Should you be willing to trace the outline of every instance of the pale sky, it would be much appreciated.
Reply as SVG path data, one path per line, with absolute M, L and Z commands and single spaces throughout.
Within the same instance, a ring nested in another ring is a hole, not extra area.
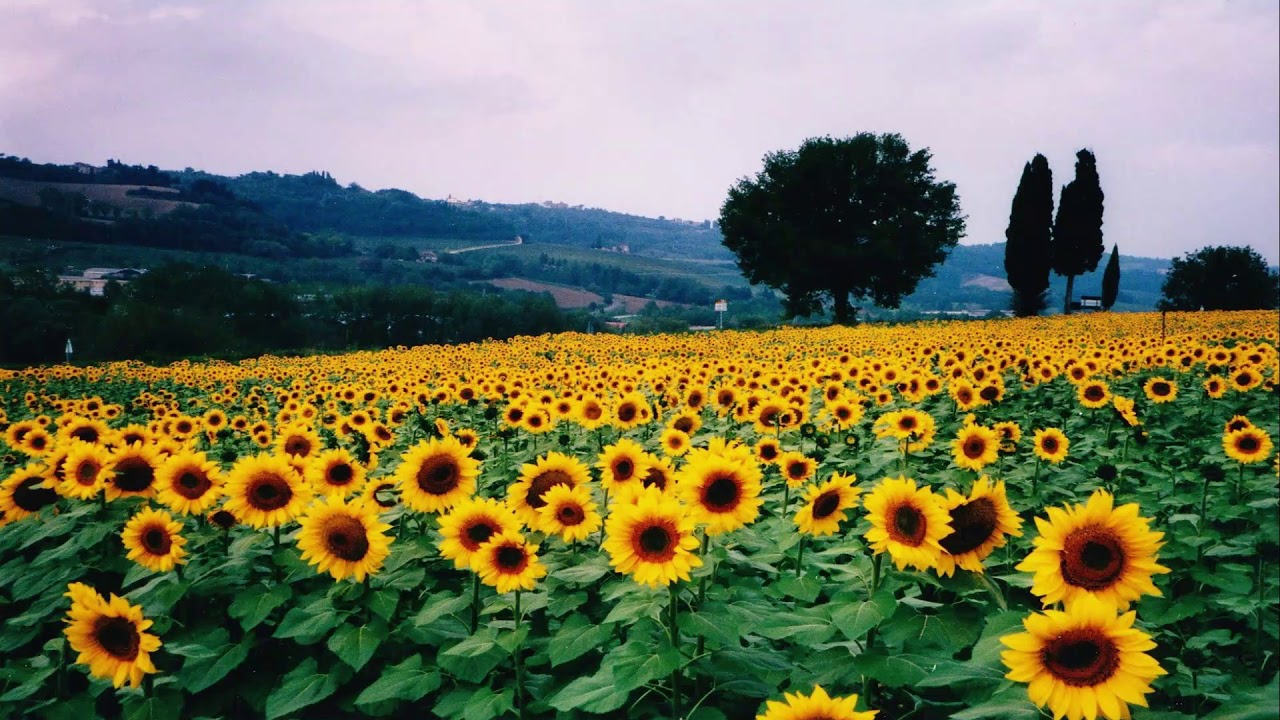
M 330 171 L 341 183 L 507 203 L 554 200 L 652 216 L 714 219 L 731 183 L 760 169 L 765 152 L 798 146 L 807 136 L 900 132 L 913 147 L 931 147 L 938 178 L 956 182 L 971 244 L 1001 241 L 1022 166 L 1038 151 L 1048 156 L 1058 189 L 1072 178 L 1075 151 L 1087 146 L 1096 153 L 1106 201 L 1103 236 L 1126 254 L 1169 257 L 1209 244 L 1249 244 L 1273 264 L 1280 260 L 1280 17 L 1276 1 L 889 2 L 713 0 L 427 1 L 237 0 L 180 3 L 139 0 L 0 0 L 0 151 L 47 162 L 119 160 L 220 173 Z

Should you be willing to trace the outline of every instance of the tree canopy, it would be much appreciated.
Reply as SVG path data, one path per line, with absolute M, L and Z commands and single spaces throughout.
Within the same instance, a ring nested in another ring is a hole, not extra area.
M 829 299 L 836 323 L 849 323 L 857 319 L 850 300 L 868 299 L 882 307 L 895 308 L 958 242 L 966 228 L 953 183 L 935 180 L 929 149 L 912 150 L 900 135 L 863 133 L 847 138 L 810 138 L 797 149 L 766 154 L 763 169 L 753 178 L 742 179 L 730 189 L 719 218 L 725 245 L 736 255 L 738 264 L 748 280 L 784 291 L 789 314 L 807 316 L 821 311 Z
M 1064 313 L 1070 313 L 1073 283 L 1076 276 L 1095 271 L 1105 249 L 1102 228 L 1103 222 L 1104 198 L 1094 154 L 1086 148 L 1078 151 L 1074 180 L 1063 188 L 1053 230 L 1053 271 L 1067 278 L 1066 296 L 1064 302 Z
M 1012 289 L 1011 308 L 1018 317 L 1038 315 L 1046 306 L 1045 294 L 1049 287 L 1049 277 L 1052 263 L 1053 183 L 1052 174 L 1047 159 L 1041 154 L 1036 154 L 1031 162 L 1026 163 L 1012 204 L 1009 225 L 1006 231 L 1005 268 L 1008 281 Z
M 1263 258 L 1253 248 L 1236 246 L 1209 246 L 1173 259 L 1171 268 L 1164 282 L 1159 308 L 1163 310 L 1222 310 L 1275 309 L 1280 301 L 1280 279 L 1275 271 L 1269 270 Z

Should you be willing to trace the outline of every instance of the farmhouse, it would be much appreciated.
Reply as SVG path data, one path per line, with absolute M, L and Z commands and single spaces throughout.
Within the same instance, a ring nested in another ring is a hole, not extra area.
M 147 272 L 146 269 L 124 268 L 87 268 L 79 275 L 60 275 L 58 279 L 63 284 L 70 285 L 77 291 L 86 292 L 94 296 L 103 296 L 108 283 L 113 282 L 125 284 Z

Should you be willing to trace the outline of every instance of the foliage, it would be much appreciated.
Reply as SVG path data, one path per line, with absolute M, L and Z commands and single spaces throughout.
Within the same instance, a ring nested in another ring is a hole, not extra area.
M 1118 250 L 1118 245 L 1113 245 L 1113 251 L 1110 256 L 1103 275 L 1102 284 L 1101 301 L 1104 309 L 1109 310 L 1114 306 L 1118 296 L 1120 279 L 1120 268 Z
M 1104 194 L 1101 188 L 1095 157 L 1089 149 L 1082 149 L 1077 154 L 1074 179 L 1063 188 L 1053 229 L 1052 262 L 1054 272 L 1067 278 L 1064 306 L 1064 313 L 1070 313 L 1074 278 L 1082 273 L 1094 271 L 1105 249 L 1102 236 Z
M 935 180 L 927 148 L 912 152 L 901 135 L 863 133 L 847 139 L 813 138 L 805 141 L 797 151 L 777 151 L 764 157 L 764 168 L 753 178 L 744 178 L 731 188 L 719 216 L 725 244 L 737 257 L 739 266 L 748 279 L 784 291 L 790 315 L 810 315 L 820 310 L 824 299 L 831 299 L 836 323 L 850 323 L 857 318 L 849 300 L 869 299 L 881 307 L 896 307 L 956 244 L 965 230 L 953 184 Z
M 1038 534 L 1031 518 L 1107 488 L 1164 533 L 1156 595 L 1134 602 L 1138 629 L 1154 638 L 1153 657 L 1167 673 L 1134 718 L 1267 717 L 1274 709 L 1280 631 L 1275 458 L 1243 466 L 1223 453 L 1222 426 L 1236 414 L 1273 433 L 1278 428 L 1276 313 L 1186 313 L 1170 317 L 1165 339 L 1158 315 L 1115 314 L 973 323 L 711 334 L 700 336 L 541 336 L 496 343 L 225 363 L 127 364 L 0 371 L 0 425 L 46 416 L 49 428 L 81 420 L 146 427 L 156 448 L 203 451 L 224 470 L 261 450 L 248 431 L 203 424 L 213 411 L 266 424 L 272 445 L 306 421 L 323 444 L 358 455 L 374 487 L 393 478 L 408 450 L 426 437 L 475 431 L 479 495 L 502 499 L 520 467 L 554 448 L 594 467 L 603 447 L 626 437 L 657 456 L 661 428 L 683 413 L 699 418 L 691 442 L 703 453 L 776 435 L 783 449 L 815 459 L 819 481 L 835 472 L 855 474 L 864 496 L 886 476 L 909 475 L 939 491 L 971 489 L 979 473 L 959 468 L 949 439 L 970 422 L 945 388 L 953 378 L 1003 390 L 971 408 L 973 423 L 1017 422 L 1025 433 L 982 472 L 1004 480 L 1024 533 L 983 560 L 984 573 L 903 571 L 870 555 L 866 511 L 857 507 L 832 537 L 801 537 L 794 518 L 801 492 L 789 490 L 779 467 L 764 464 L 762 515 L 748 526 L 708 539 L 692 579 L 652 592 L 615 570 L 593 537 L 575 546 L 530 529 L 549 574 L 531 592 L 496 594 L 440 556 L 437 516 L 408 511 L 392 487 L 377 496 L 393 537 L 390 558 L 364 582 L 335 581 L 300 559 L 296 522 L 271 532 L 238 525 L 224 531 L 201 517 L 180 517 L 190 559 L 180 572 L 154 573 L 128 561 L 118 536 L 125 521 L 153 498 L 71 500 L 0 527 L 0 717 L 404 717 L 429 712 L 451 720 L 500 718 L 672 717 L 672 698 L 684 697 L 691 718 L 749 717 L 769 700 L 822 685 L 889 720 L 912 718 L 999 719 L 1040 717 L 1022 685 L 1005 681 L 1001 638 L 1022 630 L 1022 619 L 1042 608 L 1027 574 L 1016 570 Z M 153 654 L 157 671 L 137 690 L 88 676 L 63 637 L 67 584 L 80 581 L 140 606 L 164 645 Z M 646 422 L 625 431 L 612 422 L 592 431 L 565 415 L 545 434 L 500 419 L 509 406 L 534 407 L 561 392 L 596 394 L 610 412 L 633 390 L 656 410 Z M 904 410 L 921 411 L 937 422 L 937 441 L 910 453 L 872 431 L 879 419 Z M 1109 407 L 1084 408 L 1078 387 L 1091 379 L 1136 402 L 1135 427 Z M 1059 427 L 1072 442 L 1066 460 L 1051 467 L 1035 462 L 1030 431 Z M 748 410 L 784 396 L 801 398 L 807 422 L 771 428 Z M 866 414 L 841 430 L 823 397 L 837 371 L 841 395 Z M 43 459 L 10 446 L 0 467 L 0 483 Z M 1175 381 L 1182 390 L 1172 402 L 1156 404 L 1142 390 L 1153 377 Z M 735 387 L 741 395 L 724 413 L 690 402 Z M 1219 373 L 1238 385 L 1217 399 L 1201 391 L 1200 381 Z M 388 436 L 342 429 L 358 415 L 381 426 Z M 588 484 L 603 513 L 608 505 L 595 478 Z M 198 423 L 190 435 L 175 434 L 183 417 Z M 946 381 L 930 393 L 921 382 L 929 377 Z M 673 456 L 677 469 L 696 462 Z
M 1052 173 L 1045 157 L 1038 152 L 1030 163 L 1025 165 L 1012 205 L 1006 236 L 1004 265 L 1009 283 L 1013 290 L 1011 306 L 1015 316 L 1022 317 L 1038 315 L 1045 308 L 1052 258 L 1053 191 Z
M 1276 308 L 1280 298 L 1280 280 L 1276 271 L 1268 268 L 1263 258 L 1252 248 L 1245 246 L 1208 246 L 1175 259 L 1162 287 L 1162 298 L 1158 306 L 1163 310 L 1223 310 Z

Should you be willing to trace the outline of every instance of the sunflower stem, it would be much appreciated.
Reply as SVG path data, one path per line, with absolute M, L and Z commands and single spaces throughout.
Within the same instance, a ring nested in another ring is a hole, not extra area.
M 517 702 L 519 710 L 519 717 L 523 720 L 526 716 L 526 699 L 524 686 L 523 643 L 518 642 L 515 649 L 516 689 Z M 522 624 L 521 601 L 521 591 L 516 588 L 514 603 L 515 631 L 519 634 Z
M 1255 636 L 1255 653 L 1258 659 L 1257 664 L 1260 682 L 1266 678 L 1265 669 L 1266 659 L 1263 653 L 1262 639 L 1263 635 L 1263 614 L 1266 607 L 1265 598 L 1264 576 L 1263 572 L 1264 560 L 1262 553 L 1258 553 L 1256 583 L 1258 590 L 1257 629 Z
M 678 605 L 678 585 L 673 583 L 669 586 L 669 623 L 670 641 L 673 649 L 679 652 Z M 681 708 L 681 672 L 678 665 L 671 673 L 671 684 L 672 690 L 671 699 L 672 719 L 678 720 L 682 717 Z
M 699 581 L 697 600 L 699 610 L 700 611 L 705 600 L 708 577 L 704 575 Z M 709 538 L 704 529 L 701 541 L 700 557 L 706 559 L 709 546 Z M 695 657 L 702 656 L 705 650 L 705 636 L 700 635 L 697 640 L 696 646 Z M 697 681 L 695 681 L 695 696 L 700 690 Z
M 1202 534 L 1205 526 L 1207 510 L 1207 499 L 1209 491 L 1209 486 L 1210 482 L 1209 478 L 1205 475 L 1202 488 L 1202 496 L 1200 506 L 1200 517 L 1198 529 Z
M 874 595 L 879 589 L 882 561 L 883 555 L 880 553 L 876 553 L 873 557 L 873 571 L 871 587 L 871 595 Z
M 781 517 L 786 517 L 789 503 L 790 484 L 786 483 L 784 486 L 784 494 L 782 508 Z
M 1243 462 L 1238 465 L 1238 473 L 1235 491 L 1236 500 L 1239 502 L 1243 499 L 1242 494 L 1243 490 L 1244 472 L 1245 466 Z
M 1032 498 L 1038 497 L 1038 480 L 1041 468 L 1042 460 L 1037 456 L 1036 464 L 1033 476 L 1031 491 Z
M 479 574 L 473 572 L 472 579 L 472 593 L 470 623 L 470 634 L 474 635 L 478 629 L 480 602 L 480 590 L 481 586 Z
M 807 535 L 801 534 L 799 542 L 795 571 L 795 575 L 798 579 L 802 575 L 803 561 L 805 547 Z

